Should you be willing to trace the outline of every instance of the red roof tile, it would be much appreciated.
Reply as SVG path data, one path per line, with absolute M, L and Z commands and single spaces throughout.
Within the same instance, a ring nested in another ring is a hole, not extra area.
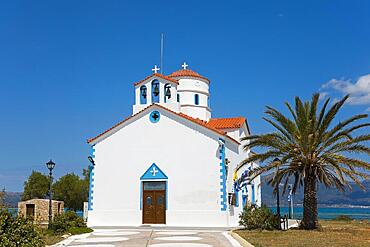
M 142 80 L 138 82 L 136 82 L 135 81 L 134 86 L 136 86 L 152 77 L 156 76 L 166 80 L 172 82 L 176 84 L 179 84 L 177 80 L 168 76 L 163 75 L 159 73 L 155 73 L 153 74 L 148 76 Z
M 90 143 L 94 141 L 105 134 L 109 132 L 120 125 L 149 108 L 155 106 L 157 106 L 161 108 L 179 116 L 193 122 L 202 126 L 210 130 L 226 137 L 230 139 L 238 144 L 240 144 L 238 141 L 229 136 L 223 131 L 209 124 L 211 122 L 208 122 L 198 119 L 193 118 L 183 113 L 178 113 L 171 110 L 167 108 L 157 104 L 153 104 L 149 106 L 140 111 L 133 115 L 121 121 L 115 125 L 100 134 L 95 137 L 91 138 L 87 140 L 87 143 Z
M 247 120 L 243 117 L 237 117 L 235 118 L 218 118 L 210 119 L 207 124 L 207 126 L 218 129 L 227 129 L 240 128 L 246 121 Z
M 203 76 L 202 76 L 196 72 L 189 69 L 181 69 L 179 70 L 174 72 L 167 76 L 170 77 L 176 78 L 179 77 L 191 77 L 200 78 L 206 80 L 209 84 L 210 80 L 209 79 Z

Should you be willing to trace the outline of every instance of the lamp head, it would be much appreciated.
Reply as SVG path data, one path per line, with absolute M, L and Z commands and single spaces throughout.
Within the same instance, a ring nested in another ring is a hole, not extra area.
M 95 166 L 95 163 L 93 158 L 91 157 L 93 156 L 88 156 L 88 159 L 93 166 Z
M 55 164 L 51 159 L 50 161 L 46 163 L 47 168 L 51 171 L 54 169 L 55 165 Z

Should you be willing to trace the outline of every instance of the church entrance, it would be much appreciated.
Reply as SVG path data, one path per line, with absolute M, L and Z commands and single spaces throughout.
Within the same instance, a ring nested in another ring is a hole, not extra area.
M 142 199 L 143 211 L 143 224 L 166 224 L 166 182 L 161 181 L 149 182 L 143 182 L 143 195 Z

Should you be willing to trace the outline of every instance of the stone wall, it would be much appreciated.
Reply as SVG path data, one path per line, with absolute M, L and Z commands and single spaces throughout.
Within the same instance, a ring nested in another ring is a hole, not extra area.
M 34 205 L 35 209 L 34 210 L 34 216 L 33 216 L 36 223 L 43 225 L 48 224 L 49 206 L 49 200 L 47 199 L 33 199 L 26 201 L 22 201 L 18 203 L 18 214 L 27 217 L 27 205 Z M 52 203 L 52 217 L 53 217 L 60 214 L 64 212 L 64 203 L 63 201 L 59 201 L 53 200 Z

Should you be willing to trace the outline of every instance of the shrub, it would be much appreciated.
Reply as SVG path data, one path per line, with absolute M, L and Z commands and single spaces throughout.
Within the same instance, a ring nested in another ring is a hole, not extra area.
M 52 224 L 52 230 L 57 233 L 64 233 L 69 232 L 71 228 L 86 228 L 86 225 L 83 219 L 84 218 L 79 217 L 76 213 L 72 211 L 69 211 L 57 216 L 55 216 L 55 217 Z
M 336 217 L 335 216 L 334 220 L 343 221 L 352 221 L 353 220 L 350 216 L 344 215 L 340 215 Z
M 31 219 L 26 219 L 20 216 L 13 216 L 5 209 L 0 209 L 0 242 L 2 247 L 40 247 L 45 246 L 39 230 L 33 223 Z
M 280 219 L 279 219 L 277 215 L 274 215 L 270 209 L 265 206 L 259 207 L 252 205 L 251 206 L 247 205 L 244 209 L 241 215 L 239 216 L 240 218 L 239 224 L 244 226 L 245 228 L 250 230 L 253 229 L 269 230 L 278 229 Z
M 70 227 L 68 231 L 70 233 L 73 235 L 81 234 L 85 233 L 89 233 L 93 231 L 91 228 L 83 227 Z

